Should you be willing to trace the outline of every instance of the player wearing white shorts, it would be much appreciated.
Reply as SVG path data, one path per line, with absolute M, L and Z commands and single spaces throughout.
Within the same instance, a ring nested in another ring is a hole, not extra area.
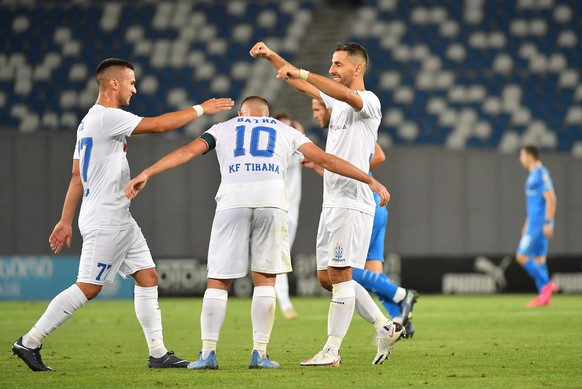
M 69 248 L 72 236 L 72 224 L 78 203 L 82 200 L 78 223 L 83 240 L 77 282 L 56 296 L 50 303 L 45 312 L 30 331 L 13 344 L 12 350 L 34 371 L 52 371 L 41 359 L 40 350 L 43 339 L 67 320 L 73 313 L 99 294 L 104 284 L 113 282 L 116 272 L 125 277 L 132 276 L 135 280 L 135 311 L 144 333 L 149 349 L 148 368 L 186 367 L 188 362 L 177 357 L 166 349 L 163 340 L 161 314 L 158 303 L 157 274 L 147 243 L 139 227 L 129 212 L 130 201 L 124 196 L 124 189 L 130 178 L 130 172 L 126 156 L 127 138 L 134 134 L 159 133 L 174 130 L 197 118 L 204 113 L 213 113 L 233 107 L 232 99 L 211 99 L 197 106 L 155 117 L 144 118 L 119 109 L 129 105 L 131 97 L 136 93 L 134 66 L 125 60 L 110 58 L 101 62 L 95 71 L 100 93 L 96 102 L 79 125 L 73 159 L 72 176 L 66 196 L 60 221 L 56 225 L 49 239 L 51 249 L 58 255 L 65 243 Z
M 301 366 L 329 366 L 341 364 L 339 349 L 348 329 L 355 310 L 376 327 L 378 351 L 372 363 L 381 364 L 389 355 L 393 345 L 405 332 L 400 323 L 394 323 L 383 315 L 380 309 L 365 289 L 352 280 L 352 268 L 364 268 L 373 225 L 373 217 L 376 205 L 371 191 L 359 183 L 325 170 L 324 182 L 323 207 L 319 225 L 316 250 L 319 284 L 332 291 L 328 323 L 328 339 L 322 350 L 313 357 L 303 361 Z M 256 58 L 266 58 L 278 71 L 277 78 L 285 80 L 297 90 L 323 102 L 332 112 L 327 138 L 326 151 L 349 161 L 368 173 L 377 138 L 377 133 L 381 118 L 380 101 L 374 93 L 365 90 L 363 78 L 368 61 L 368 55 L 364 47 L 357 43 L 340 43 L 336 46 L 329 72 L 333 80 L 293 66 L 262 42 L 258 42 L 250 51 L 250 55 Z
M 217 369 L 216 348 L 221 327 L 225 318 L 229 287 L 234 279 L 245 276 L 250 262 L 254 287 L 251 314 L 253 333 L 253 346 L 249 368 L 279 368 L 279 363 L 270 360 L 266 351 L 274 321 L 276 298 L 274 286 L 276 275 L 291 271 L 288 238 L 288 202 L 285 178 L 288 161 L 297 150 L 324 168 L 368 184 L 367 188 L 379 194 L 384 204 L 388 201 L 389 195 L 386 189 L 374 179 L 358 168 L 335 156 L 324 152 L 297 130 L 270 117 L 268 104 L 262 97 L 252 96 L 244 100 L 237 117 L 212 127 L 199 138 L 187 145 L 167 155 L 132 180 L 126 188 L 126 195 L 133 199 L 152 176 L 185 163 L 215 148 L 221 171 L 221 183 L 216 196 L 217 207 L 211 233 L 208 258 L 208 287 L 204 295 L 201 317 L 202 350 L 198 360 L 189 364 L 188 369 Z

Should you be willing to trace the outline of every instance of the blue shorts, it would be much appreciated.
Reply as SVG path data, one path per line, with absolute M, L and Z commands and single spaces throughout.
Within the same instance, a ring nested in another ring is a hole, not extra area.
M 384 245 L 386 230 L 388 219 L 388 211 L 386 206 L 382 207 L 376 206 L 376 209 L 374 217 L 374 221 L 371 239 L 367 255 L 366 260 L 380 260 L 383 264 L 384 260 Z
M 537 257 L 546 257 L 548 249 L 548 239 L 543 233 L 543 220 L 542 223 L 529 223 L 526 232 L 521 239 L 516 253 L 523 255 Z

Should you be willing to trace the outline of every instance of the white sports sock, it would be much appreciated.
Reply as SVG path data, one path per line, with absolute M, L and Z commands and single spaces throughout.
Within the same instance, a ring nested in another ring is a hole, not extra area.
M 354 286 L 356 298 L 355 308 L 355 312 L 371 324 L 373 324 L 378 334 L 384 335 L 386 331 L 383 327 L 390 323 L 390 320 L 384 315 L 367 290 L 358 283 L 354 281 Z
M 374 301 L 367 290 L 361 285 L 353 280 L 355 292 L 355 312 L 365 320 L 370 323 L 374 323 L 379 314 L 382 314 L 380 309 Z
M 221 289 L 209 288 L 205 292 L 204 296 L 200 321 L 201 321 L 201 338 L 203 342 L 202 357 L 204 359 L 208 358 L 209 352 L 216 350 L 216 345 L 219 339 L 219 334 L 225 318 L 228 299 L 228 291 Z
M 354 312 L 355 302 L 355 293 L 354 282 L 352 280 L 332 285 L 332 296 L 328 316 L 328 340 L 324 348 L 329 348 L 335 351 L 339 350 L 341 343 L 347 332 Z
M 31 348 L 37 348 L 42 344 L 42 340 L 72 316 L 74 312 L 83 306 L 88 301 L 85 295 L 77 285 L 74 284 L 63 291 L 54 298 L 50 303 L 42 316 L 28 333 L 23 336 L 23 346 Z
M 278 303 L 281 311 L 285 311 L 292 308 L 292 305 L 289 294 L 289 290 L 288 277 L 286 273 L 276 275 L 275 289 Z
M 147 343 L 149 351 L 149 355 L 155 358 L 159 358 L 165 355 L 168 351 L 165 346 L 163 341 L 162 322 L 161 313 L 158 302 L 158 286 L 148 287 L 141 287 L 135 284 L 134 289 L 134 305 L 137 318 L 143 330 Z
M 266 349 L 269 341 L 273 326 L 275 317 L 276 299 L 276 295 L 275 288 L 270 286 L 258 286 L 254 288 L 252 301 L 251 314 L 253 333 L 253 349 L 257 350 L 261 358 L 266 358 Z
M 395 303 L 399 303 L 400 302 L 405 298 L 406 294 L 406 289 L 402 288 L 403 287 L 398 287 L 396 292 L 393 298 L 393 300 Z

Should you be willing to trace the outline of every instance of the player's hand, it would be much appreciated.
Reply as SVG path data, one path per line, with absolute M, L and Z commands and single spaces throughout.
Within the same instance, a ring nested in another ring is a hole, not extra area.
M 383 206 L 387 204 L 390 200 L 391 197 L 386 187 L 385 187 L 376 180 L 372 178 L 373 181 L 369 184 L 370 188 L 376 193 L 380 196 L 380 201 L 379 206 Z
M 59 221 L 54 228 L 49 238 L 49 242 L 51 250 L 56 254 L 60 252 L 64 244 L 65 244 L 70 248 L 71 241 L 72 237 L 72 225 L 61 221 Z
M 129 182 L 125 189 L 125 194 L 127 198 L 131 200 L 134 199 L 145 186 L 149 178 L 143 172 L 137 176 Z
M 550 239 L 553 237 L 554 229 L 552 225 L 548 223 L 546 223 L 543 228 L 543 232 L 545 236 L 549 239 Z
M 234 105 L 234 101 L 229 98 L 214 98 L 206 101 L 200 104 L 203 109 L 205 114 L 214 114 L 218 112 L 231 109 Z
M 290 80 L 299 79 L 300 73 L 299 69 L 290 64 L 287 64 L 283 66 L 278 70 L 277 78 L 285 80 Z
M 272 50 L 268 48 L 264 42 L 260 41 L 253 46 L 253 48 L 249 51 L 250 55 L 254 58 L 267 58 L 271 55 L 272 51 Z

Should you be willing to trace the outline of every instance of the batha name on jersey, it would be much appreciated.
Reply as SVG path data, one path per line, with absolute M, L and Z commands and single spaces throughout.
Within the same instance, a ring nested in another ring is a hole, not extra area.
M 262 118 L 242 117 L 237 118 L 237 122 L 251 123 L 260 124 L 277 124 L 277 120 L 272 118 Z
M 272 163 L 242 163 L 244 164 L 236 163 L 238 164 L 229 165 L 229 173 L 235 173 L 240 171 L 251 172 L 262 172 L 267 171 L 276 173 L 280 175 L 280 168 L 278 164 Z

